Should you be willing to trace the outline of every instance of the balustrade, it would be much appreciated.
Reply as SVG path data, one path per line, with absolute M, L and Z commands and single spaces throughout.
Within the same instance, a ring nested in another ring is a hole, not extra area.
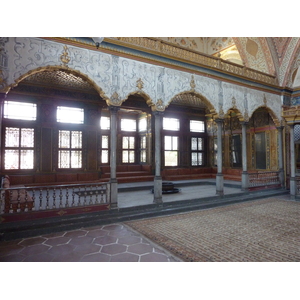
M 15 213 L 33 211 L 41 211 L 65 208 L 79 207 L 97 205 L 110 204 L 109 183 L 93 183 L 89 184 L 83 184 L 61 185 L 24 187 L 8 188 L 1 188 L 0 209 L 0 214 Z
M 279 172 L 273 171 L 269 172 L 263 172 L 249 173 L 249 188 L 258 187 L 260 187 L 280 184 Z

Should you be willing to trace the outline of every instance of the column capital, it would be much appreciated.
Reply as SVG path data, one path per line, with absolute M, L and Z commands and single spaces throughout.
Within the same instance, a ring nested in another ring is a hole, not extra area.
M 240 124 L 243 125 L 247 126 L 249 123 L 249 121 L 240 121 Z
M 163 111 L 159 111 L 155 110 L 157 111 L 152 111 L 152 114 L 156 117 L 160 117 L 164 115 L 164 112 Z
M 120 107 L 118 106 L 114 106 L 110 105 L 109 107 L 108 105 L 109 111 L 113 114 L 115 114 L 119 111 Z
M 276 126 L 276 129 L 279 130 L 283 130 L 284 128 L 284 126 Z
M 220 118 L 216 118 L 214 121 L 217 123 L 221 123 L 221 125 L 224 121 L 224 119 Z

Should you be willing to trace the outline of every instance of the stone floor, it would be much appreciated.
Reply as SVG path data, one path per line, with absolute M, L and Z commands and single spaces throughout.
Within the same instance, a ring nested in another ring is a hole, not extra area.
M 61 232 L 17 240 L 0 242 L 0 262 L 107 262 L 176 262 L 182 260 L 175 256 L 163 248 L 136 231 L 124 224 L 119 223 L 117 224 L 112 224 Z M 169 195 L 163 195 L 163 202 L 201 197 L 209 197 L 215 195 L 215 186 L 211 185 L 194 185 L 182 187 L 181 192 L 177 194 Z M 144 205 L 153 202 L 153 195 L 150 191 L 152 183 L 149 183 L 149 187 L 142 191 L 126 192 L 126 189 L 118 195 L 120 207 L 127 207 L 139 205 Z M 226 194 L 234 194 L 240 192 L 240 187 L 226 187 Z M 131 188 L 130 184 L 123 184 L 123 188 Z M 288 200 L 290 196 L 283 196 L 284 199 Z
M 65 232 L 49 234 L 36 237 L 10 241 L 5 241 L 0 243 L 0 262 L 126 262 L 174 262 L 180 260 L 150 241 L 123 224 L 113 224 L 90 228 L 86 228 Z

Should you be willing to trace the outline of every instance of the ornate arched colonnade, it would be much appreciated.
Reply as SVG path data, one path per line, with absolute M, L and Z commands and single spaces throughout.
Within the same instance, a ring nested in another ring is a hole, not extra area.
M 37 73 L 44 72 L 61 71 L 81 78 L 95 89 L 100 97 L 101 101 L 105 101 L 110 110 L 111 134 L 110 141 L 111 195 L 112 203 L 117 204 L 116 154 L 117 134 L 116 124 L 117 112 L 131 95 L 140 95 L 151 109 L 155 122 L 155 155 L 154 202 L 158 203 L 162 201 L 161 152 L 161 140 L 160 131 L 162 124 L 162 117 L 172 103 L 173 99 L 181 95 L 188 94 L 195 96 L 206 106 L 206 117 L 217 125 L 217 158 L 216 191 L 218 195 L 223 195 L 223 158 L 222 154 L 224 122 L 232 111 L 240 122 L 242 129 L 242 189 L 248 189 L 247 132 L 247 125 L 256 111 L 263 107 L 269 113 L 278 131 L 278 168 L 283 186 L 283 159 L 282 136 L 283 120 L 281 116 L 282 102 L 280 95 L 256 88 L 217 78 L 196 70 L 185 71 L 175 66 L 174 68 L 161 66 L 110 54 L 94 49 L 84 49 L 79 47 L 36 38 L 9 38 L 2 47 L 1 55 L 2 63 L 0 77 L 1 108 L 4 100 L 11 90 L 28 77 Z

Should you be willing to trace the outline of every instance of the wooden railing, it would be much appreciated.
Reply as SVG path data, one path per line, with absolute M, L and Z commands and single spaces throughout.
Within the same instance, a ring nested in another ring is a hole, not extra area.
M 268 172 L 263 172 L 249 173 L 249 188 L 262 187 L 267 187 L 276 185 L 280 185 L 280 183 L 279 172 L 273 171 L 266 171 Z
M 36 211 L 48 211 L 58 209 L 62 209 L 93 206 L 104 205 L 110 205 L 110 187 L 109 183 L 91 183 L 89 184 L 54 185 L 46 186 L 20 187 L 10 188 L 1 188 L 0 214 L 7 214 Z

